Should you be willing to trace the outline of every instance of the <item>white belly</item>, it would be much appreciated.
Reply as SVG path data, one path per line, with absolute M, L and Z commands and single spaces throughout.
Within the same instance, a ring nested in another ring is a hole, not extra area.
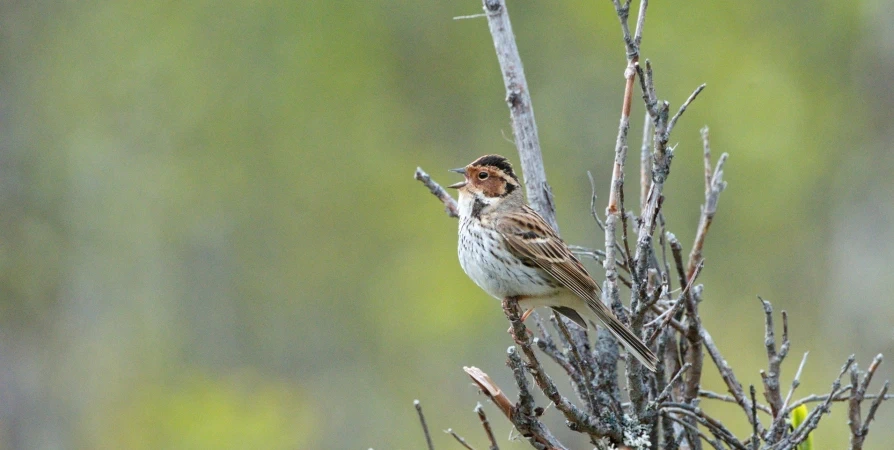
M 458 253 L 461 266 L 465 272 L 475 283 L 489 294 L 499 299 L 511 296 L 527 296 L 550 297 L 555 296 L 562 289 L 539 268 L 526 266 L 507 250 L 500 235 L 496 231 L 482 227 L 478 221 L 465 217 L 460 222 Z

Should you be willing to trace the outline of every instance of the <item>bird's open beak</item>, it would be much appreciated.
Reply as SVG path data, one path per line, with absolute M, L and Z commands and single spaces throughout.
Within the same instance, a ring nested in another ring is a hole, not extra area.
M 466 180 L 447 186 L 448 188 L 457 189 L 464 187 L 468 182 Z M 465 168 L 463 167 L 461 168 L 450 169 L 447 171 L 463 174 L 465 174 Z

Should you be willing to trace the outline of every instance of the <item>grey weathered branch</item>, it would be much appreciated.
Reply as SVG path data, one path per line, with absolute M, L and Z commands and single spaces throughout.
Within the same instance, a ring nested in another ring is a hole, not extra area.
M 788 334 L 788 324 L 786 311 L 782 311 L 783 327 L 782 343 L 777 351 L 771 303 L 758 297 L 763 307 L 765 315 L 765 337 L 764 341 L 768 362 L 768 371 L 760 370 L 760 373 L 764 387 L 764 395 L 771 409 L 773 420 L 768 441 L 775 442 L 782 436 L 786 426 L 786 417 L 783 413 L 785 408 L 782 396 L 780 383 L 781 365 L 787 355 L 790 345 Z
M 525 438 L 529 440 L 535 448 L 544 449 L 562 449 L 566 448 L 536 416 L 530 414 L 526 415 L 520 398 L 519 404 L 514 406 L 499 387 L 490 378 L 487 374 L 475 367 L 464 367 L 465 372 L 469 375 L 479 388 L 503 413 L 506 417 Z M 478 409 L 479 416 L 492 443 L 492 449 L 496 446 L 493 436 L 482 410 Z M 520 389 L 528 390 L 527 382 L 522 374 Z M 511 367 L 515 363 L 511 356 L 508 363 Z
M 424 171 L 421 168 L 417 167 L 414 176 L 415 179 L 423 183 L 430 191 L 434 195 L 445 205 L 445 211 L 450 217 L 455 218 L 459 217 L 457 202 L 447 193 L 445 189 L 436 182 Z
M 518 308 L 517 299 L 508 298 L 503 301 L 503 309 L 511 325 L 511 333 L 515 341 L 519 345 L 527 360 L 526 369 L 530 372 L 539 388 L 564 416 L 571 428 L 589 434 L 594 441 L 606 436 L 618 445 L 623 443 L 623 437 L 619 429 L 601 421 L 581 410 L 559 393 L 558 389 L 542 367 L 532 347 L 532 341 L 521 319 L 520 312 Z M 510 347 L 510 365 L 513 365 L 513 355 L 518 355 Z M 517 370 L 513 368 L 518 385 L 522 382 L 519 378 Z M 520 400 L 524 408 L 530 407 Z
M 750 424 L 757 427 L 761 433 L 763 428 L 759 420 L 756 416 L 752 417 L 750 413 L 753 407 L 752 402 L 747 399 L 741 384 L 738 380 L 728 362 L 724 359 L 709 333 L 706 329 L 702 328 L 701 333 L 703 345 L 719 370 L 721 377 L 726 384 L 733 397 L 743 410 Z
M 716 214 L 720 193 L 727 187 L 727 183 L 723 180 L 723 169 L 728 156 L 727 152 L 722 154 L 712 172 L 708 128 L 704 126 L 701 131 L 703 142 L 703 151 L 705 163 L 706 182 L 705 195 L 705 202 L 702 206 L 700 219 L 692 249 L 689 255 L 687 273 L 691 274 L 696 264 L 703 259 L 702 253 L 706 236 Z
M 823 414 L 830 412 L 830 406 L 835 393 L 840 389 L 841 378 L 854 362 L 855 356 L 851 355 L 832 384 L 829 398 L 811 411 L 808 415 L 804 422 L 796 428 L 793 432 L 770 447 L 772 450 L 781 449 L 791 449 L 795 447 L 806 439 L 808 434 L 816 429 Z
M 851 388 L 848 409 L 849 426 L 851 433 L 850 441 L 852 450 L 858 450 L 863 448 L 863 444 L 871 423 L 879 406 L 884 401 L 890 383 L 886 381 L 879 394 L 871 404 L 869 411 L 864 421 L 861 414 L 862 401 L 867 398 L 866 392 L 874 375 L 882 361 L 882 355 L 878 354 L 873 360 L 866 371 L 861 373 L 855 363 L 851 368 Z M 859 380 L 862 374 L 863 379 Z
M 525 183 L 528 201 L 535 210 L 542 215 L 555 230 L 559 230 L 555 217 L 554 205 L 551 190 L 547 182 L 530 93 L 504 0 L 482 0 L 497 57 L 499 62 L 506 92 L 506 101 L 509 107 L 515 144 L 518 150 Z

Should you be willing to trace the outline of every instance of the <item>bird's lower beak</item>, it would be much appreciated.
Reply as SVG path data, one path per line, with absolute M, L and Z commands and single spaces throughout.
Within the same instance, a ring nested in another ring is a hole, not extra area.
M 468 182 L 464 180 L 460 182 L 447 186 L 448 188 L 457 189 L 464 187 Z M 462 168 L 448 169 L 448 171 L 463 174 L 465 174 L 465 167 L 460 167 Z

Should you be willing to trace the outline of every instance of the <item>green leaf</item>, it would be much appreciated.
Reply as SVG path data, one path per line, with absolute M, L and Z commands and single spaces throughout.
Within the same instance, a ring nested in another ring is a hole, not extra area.
M 796 429 L 807 419 L 808 413 L 808 409 L 805 405 L 801 405 L 792 411 L 792 426 Z M 797 446 L 797 450 L 814 450 L 813 444 L 812 435 L 808 434 L 805 440 Z

